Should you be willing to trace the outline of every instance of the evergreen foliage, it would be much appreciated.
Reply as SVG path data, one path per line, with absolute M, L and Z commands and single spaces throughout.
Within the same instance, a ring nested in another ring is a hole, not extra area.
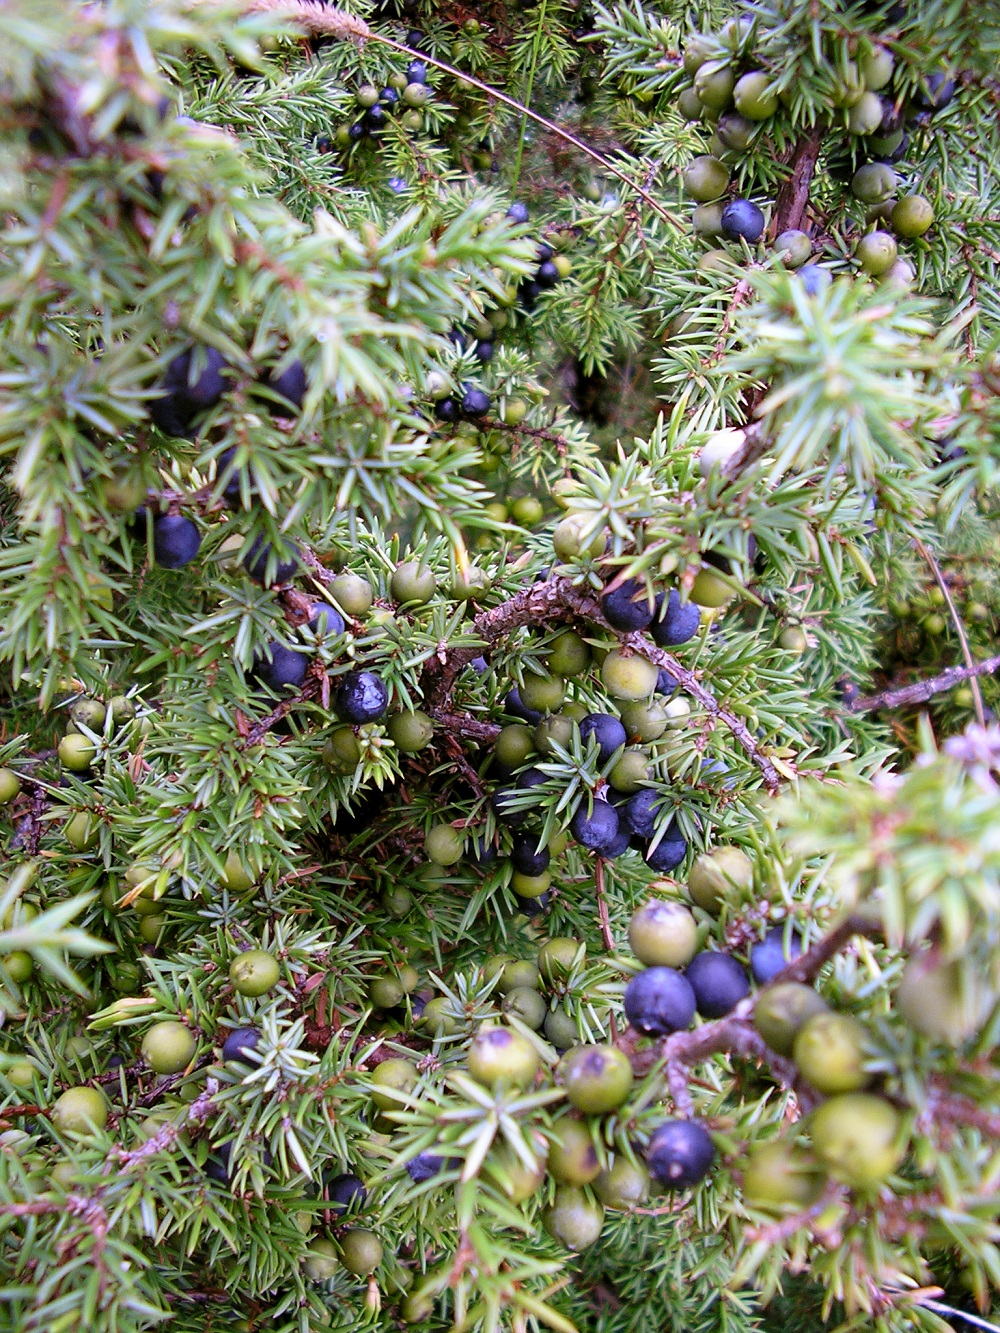
M 635 0 L 631 3 L 278 0 L 4 0 L 0 34 L 0 1329 L 28 1333 L 390 1328 L 523 1333 L 930 1331 L 1000 1326 L 1000 657 L 993 657 L 1000 609 L 1000 13 L 995 0 Z

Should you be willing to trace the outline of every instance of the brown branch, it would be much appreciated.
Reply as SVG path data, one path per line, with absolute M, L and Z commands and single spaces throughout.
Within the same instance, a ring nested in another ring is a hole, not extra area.
M 883 691 L 878 694 L 857 698 L 847 711 L 855 713 L 909 706 L 925 702 L 935 695 L 949 690 L 959 683 L 1000 670 L 1000 654 L 984 660 L 969 667 L 951 667 L 934 677 L 892 690 Z
M 492 743 L 500 733 L 502 729 L 499 725 L 478 720 L 467 714 L 455 713 L 437 709 L 431 711 L 431 716 L 435 724 L 451 734 L 486 744 Z
M 604 618 L 598 598 L 574 586 L 567 578 L 555 577 L 532 585 L 498 607 L 478 613 L 472 624 L 472 631 L 486 648 L 497 646 L 520 627 L 562 621 L 589 621 L 612 634 L 616 633 Z M 775 792 L 781 784 L 781 777 L 744 722 L 720 703 L 694 672 L 682 666 L 674 657 L 658 648 L 640 633 L 621 636 L 622 643 L 668 671 L 711 717 L 726 725 L 760 771 L 770 792 Z M 480 648 L 472 647 L 450 653 L 446 650 L 427 663 L 425 693 L 432 715 L 447 711 L 454 681 L 460 669 L 480 653 Z
M 497 418 L 484 422 L 484 428 L 490 429 L 544 441 L 554 444 L 560 456 L 564 456 L 570 447 L 570 442 L 566 437 L 546 428 L 507 423 Z
M 959 640 L 967 668 L 972 669 L 974 664 L 965 630 L 951 594 L 951 591 L 933 554 L 921 539 L 915 538 L 915 546 L 930 568 L 944 597 Z M 977 721 L 980 727 L 985 727 L 986 723 L 982 697 L 977 678 L 973 674 L 969 678 L 974 700 Z
M 809 190 L 818 160 L 822 139 L 821 133 L 817 128 L 807 137 L 798 142 L 790 162 L 791 174 L 779 189 L 770 228 L 772 239 L 785 230 L 800 229 L 808 202 Z
M 595 881 L 598 913 L 604 945 L 609 953 L 614 951 L 615 946 L 611 928 L 608 908 L 605 895 L 604 876 L 604 861 L 599 854 L 595 862 Z
M 790 981 L 806 983 L 813 981 L 827 962 L 843 949 L 855 935 L 876 936 L 883 932 L 879 922 L 860 914 L 851 914 L 808 950 L 789 963 L 769 984 L 774 985 Z

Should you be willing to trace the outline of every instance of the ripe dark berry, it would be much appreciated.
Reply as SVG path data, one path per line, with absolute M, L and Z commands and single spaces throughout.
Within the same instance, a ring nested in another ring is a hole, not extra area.
M 574 838 L 585 847 L 593 851 L 601 852 L 617 840 L 619 833 L 619 821 L 617 811 L 607 801 L 595 800 L 589 813 L 585 802 L 579 807 L 571 823 L 571 831 Z
M 709 950 L 695 955 L 684 973 L 694 992 L 697 1010 L 703 1017 L 713 1019 L 723 1017 L 750 993 L 749 981 L 745 969 L 728 954 Z
M 268 566 L 270 561 L 274 566 L 274 572 L 269 581 L 273 584 L 283 584 L 288 582 L 299 567 L 299 551 L 293 546 L 288 547 L 289 555 L 282 558 L 275 553 L 272 561 L 272 546 L 259 537 L 253 542 L 243 561 L 244 568 L 251 579 L 264 587 L 268 580 Z
M 281 402 L 268 401 L 268 407 L 273 415 L 286 416 L 288 405 L 297 411 L 301 409 L 307 389 L 307 381 L 305 369 L 300 361 L 295 360 L 278 374 L 272 377 L 269 371 L 260 382 L 281 398 Z
M 789 962 L 801 955 L 801 938 L 792 932 L 787 953 L 784 944 L 784 930 L 781 926 L 769 930 L 763 941 L 756 942 L 751 948 L 750 962 L 754 980 L 760 985 L 765 985 L 788 966 Z
M 560 271 L 552 261 L 548 259 L 541 263 L 536 271 L 534 280 L 540 288 L 547 289 L 554 287 L 560 279 Z
M 524 875 L 535 876 L 542 874 L 548 867 L 551 859 L 547 846 L 539 849 L 537 836 L 533 834 L 521 834 L 514 837 L 510 858 L 515 870 Z
M 482 389 L 472 385 L 464 385 L 461 403 L 461 411 L 464 416 L 473 418 L 482 416 L 488 413 L 491 403 L 490 396 Z
M 351 125 L 348 131 L 349 138 L 353 142 L 357 142 L 366 136 L 366 126 L 360 121 Z
M 231 1030 L 227 1035 L 222 1048 L 222 1057 L 224 1061 L 234 1060 L 249 1063 L 243 1057 L 244 1051 L 252 1051 L 256 1049 L 260 1039 L 260 1033 L 257 1029 L 245 1027 Z
M 364 119 L 367 128 L 369 132 L 381 130 L 387 118 L 387 114 L 385 108 L 381 105 L 377 104 L 366 110 Z
M 527 205 L 519 201 L 515 201 L 507 211 L 506 217 L 513 222 L 519 224 L 528 223 L 530 214 Z
M 500 788 L 495 791 L 491 798 L 491 804 L 496 818 L 509 827 L 518 827 L 526 821 L 529 810 L 519 807 L 512 806 L 513 788 Z
M 329 636 L 336 636 L 345 632 L 345 622 L 339 611 L 325 602 L 318 602 L 313 604 L 313 612 L 307 623 L 309 629 L 318 635 Z
M 484 867 L 496 862 L 498 855 L 498 850 L 495 843 L 487 841 L 484 835 L 478 835 L 473 839 L 466 853 L 467 858 L 475 865 L 479 867 Z
M 391 112 L 396 108 L 399 102 L 399 93 L 395 88 L 387 87 L 380 92 L 379 101 L 381 105 Z
M 676 826 L 672 823 L 668 828 L 663 838 L 654 849 L 647 851 L 645 859 L 650 868 L 660 873 L 668 873 L 674 870 L 683 860 L 687 852 L 687 842 L 677 834 Z
M 279 643 L 273 641 L 268 645 L 271 655 L 269 660 L 263 655 L 255 661 L 254 674 L 263 684 L 276 693 L 283 693 L 288 686 L 299 688 L 304 682 L 310 659 L 308 653 L 291 649 Z
M 954 97 L 956 86 L 955 80 L 944 71 L 937 71 L 927 76 L 915 94 L 914 102 L 921 110 L 938 111 L 947 106 Z
M 633 833 L 642 838 L 649 839 L 654 835 L 657 815 L 663 809 L 667 799 L 663 794 L 652 788 L 643 788 L 630 797 L 624 808 L 624 819 Z
M 615 860 L 631 848 L 631 835 L 627 826 L 620 819 L 618 835 L 599 850 L 599 854 L 606 860 Z
M 492 359 L 494 352 L 494 345 L 492 341 L 480 340 L 475 344 L 475 354 L 478 360 L 483 363 L 487 363 Z
M 662 1035 L 688 1028 L 694 1017 L 696 1005 L 693 987 L 682 974 L 673 968 L 660 966 L 645 969 L 630 981 L 625 991 L 624 1006 L 627 1019 L 638 1031 L 652 1035 Z
M 655 643 L 662 647 L 676 646 L 689 641 L 696 633 L 700 624 L 700 608 L 692 602 L 682 602 L 677 590 L 672 588 L 666 601 L 666 606 L 659 617 L 653 620 L 650 630 L 651 635 Z
M 520 692 L 517 687 L 513 687 L 505 696 L 504 711 L 509 714 L 535 726 L 542 721 L 543 713 L 528 707 L 522 701 Z
M 339 716 L 346 722 L 356 725 L 372 722 L 383 716 L 388 705 L 388 689 L 380 677 L 371 671 L 359 670 L 351 672 L 343 678 L 337 693 L 336 708 Z
M 832 276 L 828 270 L 815 265 L 806 265 L 797 271 L 799 279 L 807 295 L 816 297 L 829 288 L 832 282 Z
M 421 1183 L 434 1177 L 445 1167 L 446 1161 L 445 1157 L 427 1152 L 422 1152 L 406 1164 L 406 1169 L 414 1183 Z
M 672 695 L 679 686 L 679 681 L 664 668 L 660 668 L 657 680 L 656 693 L 667 695 Z
M 764 228 L 765 220 L 763 212 L 749 200 L 739 198 L 729 202 L 722 211 L 721 226 L 722 233 L 727 239 L 734 240 L 743 239 L 752 244 L 759 240 Z
M 653 608 L 650 604 L 645 582 L 637 579 L 629 579 L 614 589 L 604 594 L 601 600 L 601 607 L 606 620 L 616 629 L 623 632 L 640 631 L 648 626 L 653 617 Z
M 169 364 L 160 387 L 165 391 L 164 396 L 150 403 L 150 414 L 154 422 L 164 433 L 177 436 L 185 436 L 193 419 L 216 404 L 227 387 L 223 372 L 226 368 L 226 362 L 220 353 L 212 348 L 189 349 L 173 359 Z M 192 361 L 199 368 L 195 380 L 191 381 Z
M 364 1208 L 367 1198 L 367 1191 L 362 1181 L 352 1173 L 334 1175 L 326 1184 L 325 1192 L 331 1204 L 336 1205 L 330 1210 L 341 1216 L 354 1204 L 359 1209 Z
M 654 1132 L 647 1149 L 647 1160 L 651 1173 L 664 1188 L 671 1190 L 686 1188 L 699 1183 L 707 1174 L 713 1163 L 715 1151 L 711 1136 L 697 1121 L 673 1120 L 664 1123 Z
M 421 61 L 412 61 L 406 72 L 407 82 L 422 84 L 426 83 L 427 77 L 427 67 L 425 63 Z
M 161 568 L 173 570 L 180 569 L 196 557 L 200 548 L 201 536 L 196 524 L 183 516 L 166 514 L 158 517 L 153 521 L 153 542 L 154 562 Z
M 597 742 L 600 760 L 603 765 L 615 751 L 626 744 L 627 738 L 624 726 L 619 719 L 607 714 L 595 713 L 587 716 L 579 724 L 581 740 L 585 746 L 588 738 L 593 735 Z
M 532 310 L 539 295 L 542 289 L 539 283 L 530 280 L 521 283 L 518 289 L 518 299 L 523 308 L 527 311 Z
M 449 397 L 445 397 L 436 404 L 435 411 L 438 419 L 447 422 L 453 422 L 458 420 L 459 414 L 459 406 L 455 399 Z

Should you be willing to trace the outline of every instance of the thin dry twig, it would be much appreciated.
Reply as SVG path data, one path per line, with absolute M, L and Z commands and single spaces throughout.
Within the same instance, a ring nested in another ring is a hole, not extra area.
M 860 697 L 851 704 L 848 711 L 856 713 L 878 710 L 905 707 L 925 702 L 935 695 L 949 690 L 959 683 L 1000 670 L 1000 654 L 966 667 L 951 667 L 936 676 L 901 687 L 880 692 L 875 695 Z
M 595 862 L 595 880 L 598 915 L 601 927 L 603 942 L 609 953 L 614 952 L 615 946 L 611 928 L 608 908 L 605 895 L 604 874 L 604 862 L 602 857 L 598 856 Z
M 944 597 L 961 646 L 963 656 L 970 673 L 968 677 L 973 695 L 977 722 L 981 727 L 985 727 L 985 715 L 981 691 L 973 670 L 974 664 L 965 630 L 951 594 L 951 591 L 933 554 L 921 539 L 914 538 L 915 546 L 931 570 Z

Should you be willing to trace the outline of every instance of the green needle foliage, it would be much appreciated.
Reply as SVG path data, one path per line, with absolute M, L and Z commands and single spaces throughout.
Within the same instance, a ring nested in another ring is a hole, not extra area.
M 1000 1329 L 1000 748 L 997 631 L 1000 620 L 1000 11 L 992 0 L 667 0 L 637 3 L 259 0 L 6 0 L 0 27 L 0 1333 L 295 1333 L 413 1326 L 443 1333 L 788 1333 Z

